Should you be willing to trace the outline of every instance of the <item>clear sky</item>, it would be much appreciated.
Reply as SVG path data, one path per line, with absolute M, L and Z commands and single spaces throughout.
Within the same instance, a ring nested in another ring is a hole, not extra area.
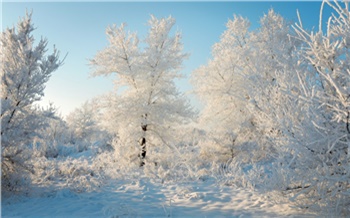
M 252 24 L 252 29 L 258 28 L 259 19 L 272 8 L 278 13 L 293 23 L 297 21 L 296 11 L 299 10 L 304 26 L 309 29 L 318 28 L 319 13 L 321 1 L 305 2 L 271 2 L 55 2 L 2 2 L 2 28 L 11 27 L 16 24 L 20 17 L 24 17 L 26 9 L 33 10 L 32 20 L 37 29 L 32 33 L 37 40 L 42 36 L 48 39 L 50 49 L 55 45 L 61 52 L 62 59 L 68 53 L 65 63 L 60 69 L 54 72 L 45 89 L 45 96 L 41 104 L 46 105 L 52 101 L 62 114 L 66 115 L 87 100 L 107 92 L 113 89 L 113 76 L 107 77 L 91 77 L 87 59 L 93 58 L 97 51 L 103 49 L 107 44 L 105 30 L 108 25 L 126 22 L 129 30 L 138 32 L 140 40 L 147 34 L 147 21 L 152 14 L 159 18 L 166 17 L 170 15 L 176 19 L 175 29 L 182 32 L 184 48 L 190 55 L 189 59 L 185 61 L 182 73 L 187 77 L 177 82 L 180 91 L 188 93 L 192 88 L 188 80 L 192 71 L 206 63 L 211 56 L 211 47 L 214 43 L 219 41 L 221 35 L 225 29 L 225 25 L 228 20 L 233 18 L 233 14 L 241 15 L 248 18 Z M 325 6 L 324 16 L 328 18 L 331 8 Z

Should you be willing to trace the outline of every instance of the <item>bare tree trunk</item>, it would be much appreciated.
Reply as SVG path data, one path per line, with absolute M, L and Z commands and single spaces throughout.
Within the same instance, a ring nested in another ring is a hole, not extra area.
M 146 136 L 147 128 L 147 124 L 141 124 L 141 127 L 143 132 L 143 136 L 140 141 L 141 150 L 140 157 L 141 160 L 140 167 L 144 166 L 145 164 L 144 160 L 146 156 Z M 145 114 L 144 116 L 145 122 L 147 119 L 147 114 Z M 146 121 L 145 123 L 147 123 Z

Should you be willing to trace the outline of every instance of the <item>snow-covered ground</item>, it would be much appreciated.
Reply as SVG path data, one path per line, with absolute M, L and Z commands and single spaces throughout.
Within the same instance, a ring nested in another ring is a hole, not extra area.
M 181 184 L 158 184 L 143 180 L 138 181 L 117 181 L 94 192 L 76 193 L 64 189 L 49 196 L 41 197 L 20 197 L 7 199 L 2 201 L 2 217 L 287 217 L 298 217 L 313 216 L 293 207 L 290 203 L 278 204 L 273 202 L 267 197 L 253 191 L 231 186 L 222 186 L 210 180 L 204 181 L 185 182 Z

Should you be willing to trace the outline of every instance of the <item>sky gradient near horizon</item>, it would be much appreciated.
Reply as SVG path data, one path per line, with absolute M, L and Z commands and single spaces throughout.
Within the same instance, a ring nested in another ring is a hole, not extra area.
M 107 39 L 104 31 L 108 25 L 126 23 L 130 31 L 138 33 L 140 40 L 146 35 L 148 30 L 147 21 L 152 14 L 159 18 L 171 16 L 176 19 L 175 29 L 182 33 L 185 52 L 190 53 L 190 57 L 184 63 L 182 72 L 186 77 L 177 82 L 180 92 L 189 92 L 192 88 L 189 80 L 191 72 L 200 66 L 206 64 L 211 56 L 211 46 L 220 40 L 220 36 L 226 29 L 225 25 L 228 19 L 232 19 L 234 13 L 250 19 L 252 30 L 259 27 L 258 20 L 272 8 L 286 19 L 292 23 L 297 22 L 297 11 L 298 9 L 304 25 L 307 29 L 318 28 L 319 14 L 321 1 L 305 2 L 277 2 L 270 2 L 54 2 L 2 2 L 2 29 L 16 25 L 20 17 L 25 15 L 26 10 L 33 11 L 32 19 L 36 29 L 33 33 L 37 43 L 41 36 L 49 40 L 48 48 L 52 49 L 54 44 L 61 52 L 62 59 L 68 52 L 64 65 L 54 72 L 46 86 L 45 95 L 40 105 L 47 105 L 51 101 L 64 116 L 88 100 L 113 90 L 113 82 L 114 76 L 104 77 L 91 77 L 88 62 L 97 52 L 107 46 Z M 325 6 L 323 17 L 324 27 L 331 12 L 330 7 Z M 191 101 L 196 105 L 196 100 Z

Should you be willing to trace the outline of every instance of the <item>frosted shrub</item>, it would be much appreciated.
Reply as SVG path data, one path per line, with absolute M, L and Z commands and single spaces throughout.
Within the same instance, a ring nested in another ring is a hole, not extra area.
M 74 144 L 75 140 L 73 139 L 75 138 L 74 134 L 68 127 L 65 121 L 59 116 L 55 115 L 55 116 L 51 118 L 47 118 L 48 125 L 44 128 L 39 131 L 41 136 L 37 137 L 33 140 L 33 150 L 36 156 L 44 156 L 47 158 L 56 158 L 59 156 L 67 156 L 71 154 L 77 153 L 83 150 L 80 143 Z
M 91 163 L 87 159 L 83 157 L 77 158 L 52 158 L 48 159 L 44 157 L 39 157 L 34 160 L 30 161 L 30 163 L 35 170 L 31 177 L 33 185 L 32 190 L 30 194 L 34 195 L 41 194 L 47 195 L 53 192 L 56 192 L 62 189 L 68 189 L 74 192 L 82 192 L 95 190 L 99 188 L 103 183 L 103 173 L 94 169 Z M 36 188 L 44 188 L 43 190 Z
M 96 156 L 93 161 L 93 166 L 95 170 L 100 170 L 108 178 L 128 179 L 137 180 L 143 178 L 151 179 L 157 182 L 174 182 L 179 181 L 182 179 L 189 179 L 196 175 L 194 175 L 193 170 L 198 165 L 198 161 L 192 147 L 188 147 L 184 146 L 174 147 L 166 145 L 159 147 L 149 147 L 149 152 L 150 156 L 144 159 L 145 164 L 141 169 L 139 164 L 138 151 L 137 147 L 133 148 L 126 146 L 115 141 L 113 143 L 114 151 L 101 153 Z
M 139 159 L 139 151 L 138 147 L 136 143 L 135 142 L 133 147 L 132 145 L 134 144 L 130 143 L 122 143 L 126 141 L 122 141 L 120 142 L 115 142 L 111 145 L 114 149 L 114 158 L 116 163 L 119 167 L 120 168 L 128 168 L 132 169 L 136 166 L 140 164 Z
M 104 145 L 111 142 L 111 135 L 106 131 L 103 125 L 103 120 L 101 123 L 102 115 L 101 103 L 99 98 L 94 98 L 93 100 L 87 101 L 77 108 L 70 113 L 66 118 L 66 125 L 72 135 L 71 143 L 78 144 L 87 144 L 85 143 L 96 144 Z M 86 149 L 85 147 L 81 149 Z
M 223 133 L 213 132 L 207 135 L 207 137 L 203 139 L 198 144 L 200 151 L 199 155 L 202 160 L 203 164 L 214 162 L 219 163 L 225 163 L 235 158 L 246 164 L 249 163 L 254 163 L 258 162 L 262 160 L 268 160 L 272 158 L 275 152 L 271 148 L 266 148 L 260 144 L 256 142 L 256 139 L 249 138 L 250 134 L 248 133 L 244 134 L 244 130 L 237 135 L 232 133 Z
M 225 162 L 232 158 L 237 154 L 236 151 L 235 144 L 236 136 L 233 134 L 227 133 L 223 136 L 222 137 L 218 137 L 218 133 L 214 134 L 213 133 L 208 135 L 206 139 L 202 140 L 199 145 L 201 149 L 200 154 L 201 158 L 205 161 L 213 162 Z
M 239 159 L 234 158 L 222 164 L 214 163 L 212 164 L 213 175 L 217 180 L 219 184 L 230 186 L 243 187 L 253 189 L 260 186 L 263 179 L 266 175 L 264 168 L 256 164 L 250 165 L 245 164 Z
M 3 157 L 2 162 L 2 178 L 1 182 L 2 188 L 2 195 L 4 196 L 16 194 L 20 194 L 27 193 L 31 184 L 31 179 L 30 174 L 33 173 L 32 166 L 27 162 L 31 156 L 31 151 L 24 146 L 22 147 L 18 146 L 17 148 L 21 152 L 13 152 L 14 156 L 10 158 Z M 11 148 L 7 151 L 11 152 Z M 24 151 L 25 155 L 21 153 Z

